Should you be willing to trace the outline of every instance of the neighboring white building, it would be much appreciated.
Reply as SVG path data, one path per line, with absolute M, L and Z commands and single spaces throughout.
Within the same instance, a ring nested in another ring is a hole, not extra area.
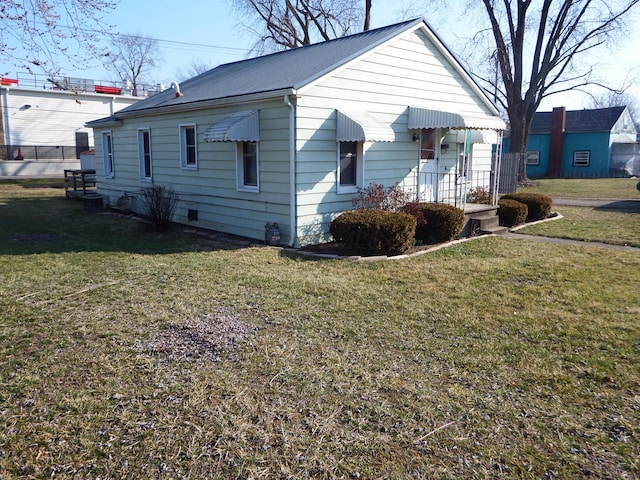
M 268 225 L 279 224 L 283 243 L 297 246 L 329 239 L 329 224 L 335 216 L 352 208 L 353 195 L 373 182 L 388 187 L 397 183 L 421 200 L 453 203 L 463 207 L 468 189 L 480 186 L 490 188 L 500 163 L 492 161 L 492 145 L 500 144 L 505 124 L 494 105 L 422 18 L 342 38 L 242 61 L 222 65 L 146 99 L 111 116 L 88 123 L 94 129 L 99 192 L 114 206 L 122 204 L 137 211 L 136 196 L 141 188 L 154 184 L 172 185 L 180 199 L 175 221 L 261 240 Z
M 86 127 L 85 123 L 98 117 L 110 115 L 141 100 L 141 98 L 122 94 L 121 89 L 91 85 L 91 91 L 76 89 L 63 90 L 61 86 L 52 84 L 48 87 L 41 88 L 22 86 L 18 80 L 3 77 L 0 81 L 0 176 L 62 176 L 64 169 L 80 169 L 80 153 L 93 148 L 93 137 L 91 129 Z M 107 91 L 113 93 L 95 93 Z

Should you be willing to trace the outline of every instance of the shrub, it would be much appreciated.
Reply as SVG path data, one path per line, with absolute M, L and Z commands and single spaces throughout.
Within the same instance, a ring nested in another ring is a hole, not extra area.
M 143 188 L 140 192 L 140 195 L 145 215 L 147 216 L 156 230 L 161 231 L 168 229 L 171 223 L 171 219 L 175 211 L 179 198 L 172 187 L 163 185 L 154 185 L 152 186 Z
M 480 186 L 470 189 L 467 195 L 467 202 L 471 203 L 484 204 L 489 204 L 491 196 L 489 190 L 482 186 Z
M 414 202 L 404 206 L 403 211 L 416 217 L 416 240 L 428 243 L 451 240 L 461 233 L 464 225 L 464 213 L 461 209 L 451 205 L 435 203 L 418 203 Z
M 413 243 L 415 233 L 416 221 L 414 217 L 406 213 L 375 210 L 358 209 L 343 213 L 332 221 L 330 227 L 330 233 L 336 241 L 344 244 L 346 248 L 355 254 L 368 255 L 384 254 L 395 255 L 405 252 Z
M 498 201 L 499 206 L 497 213 L 499 217 L 500 225 L 510 227 L 523 223 L 526 219 L 528 215 L 528 208 L 526 204 L 515 200 L 502 198 Z
M 359 188 L 356 196 L 352 198 L 352 204 L 355 209 L 371 209 L 389 211 L 399 211 L 408 202 L 412 200 L 412 192 L 406 192 L 397 184 L 387 188 L 375 183 L 371 183 L 367 188 L 363 189 Z
M 552 205 L 552 199 L 545 195 L 534 193 L 511 193 L 509 194 L 502 195 L 501 199 L 509 199 L 518 201 L 527 205 L 528 209 L 527 221 L 535 221 L 544 219 L 549 215 Z

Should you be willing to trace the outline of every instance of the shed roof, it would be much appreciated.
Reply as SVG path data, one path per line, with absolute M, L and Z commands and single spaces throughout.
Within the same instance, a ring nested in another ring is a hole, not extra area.
M 566 111 L 565 133 L 576 133 L 603 132 L 612 130 L 614 126 L 622 114 L 626 107 L 624 106 L 595 109 Z M 532 134 L 546 134 L 551 132 L 552 112 L 536 112 L 534 116 L 530 132 Z
M 403 33 L 420 28 L 429 33 L 439 47 L 451 58 L 455 65 L 491 110 L 496 109 L 469 75 L 424 20 L 417 18 L 392 25 L 319 43 L 240 61 L 221 65 L 181 83 L 178 90 L 170 88 L 119 111 L 115 116 L 119 118 L 158 113 L 170 110 L 184 110 L 223 103 L 228 100 L 244 97 L 264 98 L 268 96 L 277 96 L 295 92 Z M 100 120 L 88 123 L 89 126 L 100 126 Z

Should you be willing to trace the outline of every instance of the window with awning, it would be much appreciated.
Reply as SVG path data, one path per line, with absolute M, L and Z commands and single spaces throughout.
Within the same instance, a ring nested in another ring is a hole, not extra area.
M 257 109 L 248 111 L 237 111 L 227 116 L 218 122 L 211 125 L 207 128 L 204 134 L 204 140 L 207 142 L 219 142 L 223 141 L 240 142 L 255 142 L 259 141 L 259 117 Z
M 339 142 L 391 142 L 395 141 L 395 133 L 391 127 L 380 122 L 367 113 L 359 111 L 351 111 L 337 110 L 337 116 L 336 139 Z

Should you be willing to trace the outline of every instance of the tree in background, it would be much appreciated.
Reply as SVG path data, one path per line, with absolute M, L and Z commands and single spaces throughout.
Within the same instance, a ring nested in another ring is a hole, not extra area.
M 594 55 L 597 48 L 606 45 L 622 30 L 624 17 L 640 0 L 481 0 L 489 23 L 489 29 L 480 31 L 476 36 L 481 45 L 492 44 L 489 57 L 494 59 L 496 77 L 476 73 L 507 114 L 510 126 L 510 152 L 523 154 L 519 172 L 519 183 L 528 183 L 524 160 L 532 119 L 541 102 L 545 97 L 596 83 L 591 65 L 581 68 L 579 62 L 588 54 Z
M 250 23 L 243 25 L 258 38 L 254 48 L 259 51 L 273 51 L 294 48 L 320 41 L 324 41 L 344 36 L 357 31 L 369 29 L 370 22 L 371 0 L 366 0 L 364 6 L 351 0 L 233 0 L 233 4 L 240 16 L 250 19 Z
M 114 50 L 109 57 L 110 61 L 105 67 L 116 72 L 123 82 L 130 82 L 132 89 L 139 89 L 147 79 L 150 72 L 159 64 L 161 57 L 157 39 L 139 34 L 121 34 L 114 37 L 112 43 Z
M 102 22 L 101 16 L 112 11 L 118 2 L 107 0 L 40 0 L 36 1 L 2 0 L 0 8 L 0 63 L 25 69 L 31 72 L 34 66 L 53 76 L 60 68 L 56 59 L 64 58 L 76 65 L 86 66 L 87 62 L 105 54 L 98 46 L 102 35 L 110 28 Z
M 606 108 L 620 106 L 625 106 L 627 107 L 632 118 L 637 131 L 640 133 L 640 100 L 624 91 L 606 91 L 599 95 L 592 95 L 589 108 Z

